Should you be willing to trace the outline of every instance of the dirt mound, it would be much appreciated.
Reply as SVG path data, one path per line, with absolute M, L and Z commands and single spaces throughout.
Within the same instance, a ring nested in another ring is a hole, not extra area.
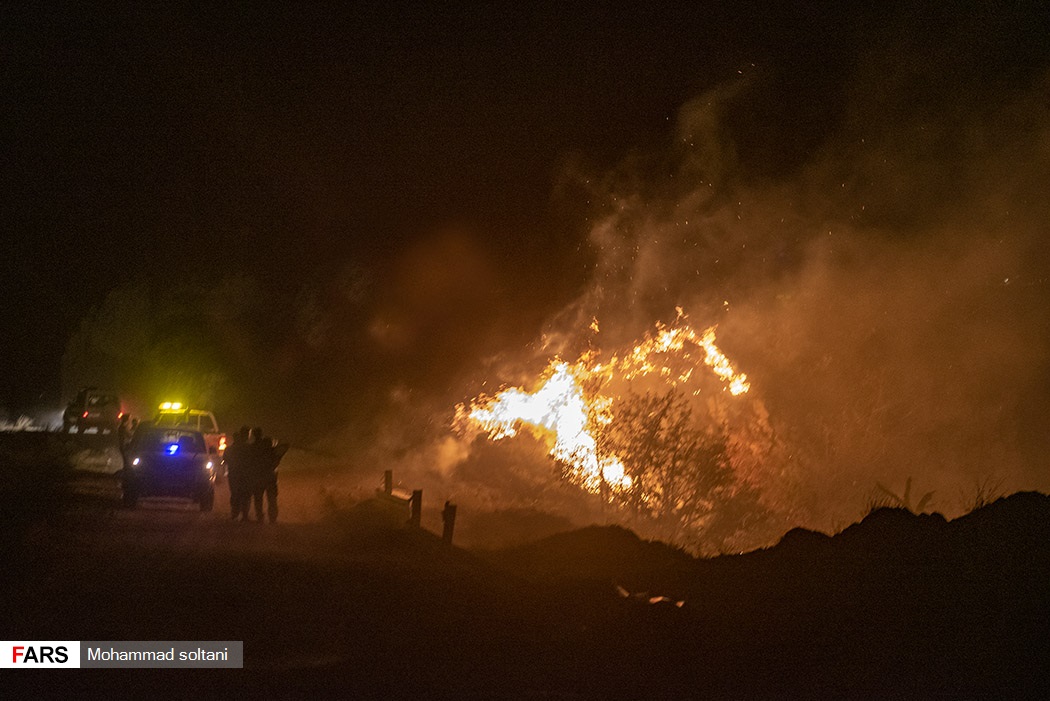
M 1019 492 L 1001 499 L 958 518 L 951 522 L 952 527 L 960 533 L 980 535 L 992 540 L 1005 540 L 1018 539 L 1034 542 L 1046 542 L 1050 537 L 1050 496 L 1036 492 Z
M 571 581 L 607 584 L 611 593 L 617 585 L 632 591 L 654 591 L 671 596 L 679 596 L 688 586 L 688 582 L 695 573 L 695 560 L 686 553 L 660 542 L 642 540 L 630 530 L 617 526 L 592 526 L 583 529 L 555 535 L 531 544 L 494 553 L 490 557 L 492 562 L 532 581 L 547 583 Z
M 479 550 L 492 550 L 516 547 L 557 534 L 574 530 L 574 525 L 567 518 L 534 509 L 503 509 L 489 512 L 472 513 L 468 509 L 457 521 L 455 533 L 455 542 L 463 547 Z

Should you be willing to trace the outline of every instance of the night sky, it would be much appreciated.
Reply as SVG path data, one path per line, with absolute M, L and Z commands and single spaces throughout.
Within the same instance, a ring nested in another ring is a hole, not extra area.
M 348 365 L 425 384 L 478 356 L 525 344 L 557 313 L 590 289 L 605 259 L 591 230 L 630 178 L 643 199 L 675 169 L 668 162 L 686 105 L 716 94 L 726 101 L 714 133 L 733 172 L 723 197 L 758 191 L 767 214 L 779 194 L 806 240 L 845 210 L 842 194 L 830 190 L 863 169 L 866 179 L 857 189 L 875 204 L 859 217 L 888 241 L 930 238 L 957 188 L 948 177 L 970 146 L 1010 140 L 1007 132 L 962 139 L 937 137 L 907 156 L 909 166 L 924 162 L 932 177 L 905 179 L 891 163 L 896 125 L 959 133 L 999 124 L 1011 105 L 1029 104 L 1044 114 L 1050 81 L 1050 23 L 1043 3 L 884 3 L 857 11 L 843 3 L 693 3 L 463 4 L 347 3 L 325 8 L 274 4 L 133 7 L 54 3 L 3 9 L 0 34 L 3 95 L 2 295 L 0 405 L 12 409 L 61 396 L 63 352 L 84 318 L 116 289 L 212 288 L 229 279 L 249 280 L 266 294 L 299 301 L 307 288 L 329 327 L 342 324 Z M 795 235 L 761 268 L 737 257 L 734 274 L 716 271 L 706 277 L 743 296 L 757 287 L 740 284 L 738 270 L 768 280 L 798 265 L 806 250 Z M 1037 276 L 1046 248 L 1037 246 L 1018 276 L 1029 288 L 1025 319 L 1049 297 Z M 353 308 L 337 313 L 323 301 L 354 281 Z M 1013 208 L 1039 189 L 1029 181 L 1006 197 Z M 827 198 L 796 196 L 801 183 L 828 188 Z M 276 368 L 297 363 L 295 347 L 284 342 Z M 889 182 L 923 184 L 921 207 L 915 191 L 890 191 Z M 1026 229 L 1025 246 L 1039 238 L 1042 208 Z M 1046 129 L 1038 117 L 1017 120 L 1021 131 Z M 1031 152 L 1017 146 L 1015 166 L 1022 171 Z

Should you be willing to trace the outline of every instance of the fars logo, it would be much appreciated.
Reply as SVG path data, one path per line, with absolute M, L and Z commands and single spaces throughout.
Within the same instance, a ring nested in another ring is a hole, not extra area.
M 80 668 L 80 641 L 0 641 L 0 668 L 53 668 L 57 667 L 74 668 Z

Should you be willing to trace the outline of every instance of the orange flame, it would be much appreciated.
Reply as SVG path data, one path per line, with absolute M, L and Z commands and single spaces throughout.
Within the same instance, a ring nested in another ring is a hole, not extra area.
M 656 374 L 672 385 L 687 384 L 694 375 L 694 350 L 703 350 L 699 360 L 714 372 L 733 396 L 746 393 L 750 386 L 745 375 L 736 372 L 729 360 L 715 345 L 715 327 L 697 333 L 687 322 L 681 308 L 673 325 L 656 324 L 656 332 L 620 357 L 614 356 L 605 364 L 592 362 L 596 353 L 587 353 L 572 364 L 555 357 L 539 378 L 538 388 L 532 393 L 516 387 L 502 390 L 494 396 L 480 395 L 467 405 L 460 404 L 456 411 L 456 426 L 462 431 L 480 431 L 493 441 L 515 436 L 523 426 L 550 443 L 549 455 L 566 466 L 570 479 L 595 494 L 605 485 L 615 493 L 630 490 L 633 484 L 620 457 L 600 453 L 596 436 L 613 418 L 614 399 L 598 391 L 586 392 L 583 387 L 604 386 L 614 378 L 626 380 Z M 674 373 L 665 361 L 673 356 L 689 365 L 685 371 Z M 596 319 L 590 326 L 596 334 L 599 329 Z

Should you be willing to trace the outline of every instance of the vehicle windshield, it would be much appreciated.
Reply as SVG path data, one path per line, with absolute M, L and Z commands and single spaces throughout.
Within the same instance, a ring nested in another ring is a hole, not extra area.
M 176 427 L 186 425 L 196 425 L 186 413 L 161 413 L 156 418 L 155 425 L 165 427 Z
M 118 402 L 116 397 L 111 395 L 95 395 L 87 397 L 87 406 L 100 406 L 117 404 Z
M 150 430 L 135 437 L 133 448 L 143 452 L 164 452 L 169 454 L 202 453 L 206 451 L 204 440 L 200 433 L 174 430 Z

